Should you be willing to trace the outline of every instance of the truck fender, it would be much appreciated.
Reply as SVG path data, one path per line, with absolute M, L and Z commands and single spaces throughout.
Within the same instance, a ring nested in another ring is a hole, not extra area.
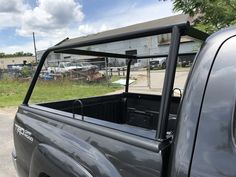
M 36 146 L 33 152 L 30 165 L 29 177 L 38 177 L 42 175 L 40 174 L 46 174 L 46 176 L 53 177 L 92 177 L 93 175 L 84 167 L 72 158 L 67 155 L 63 152 L 51 146 L 44 144 L 38 144 L 40 145 Z
M 30 177 L 38 177 L 37 175 L 42 172 L 46 174 L 52 174 L 47 176 L 61 177 L 58 175 L 53 175 L 57 172 L 61 174 L 62 173 L 64 177 L 71 176 L 69 177 L 78 176 L 89 176 L 85 172 L 86 170 L 94 176 L 101 177 L 121 177 L 120 170 L 112 163 L 111 158 L 113 158 L 103 152 L 102 149 L 97 148 L 95 142 L 87 142 L 90 140 L 86 139 L 86 140 L 79 138 L 76 134 L 72 134 L 62 129 L 56 128 L 49 124 L 32 119 L 25 115 L 21 114 L 17 114 L 18 120 L 22 122 L 27 126 L 32 128 L 32 136 L 38 137 L 37 142 L 41 142 L 33 148 L 32 153 L 30 160 L 31 167 L 28 167 L 30 172 Z M 78 175 L 78 174 L 83 172 L 84 175 Z M 77 174 L 73 176 L 72 172 Z M 77 170 L 70 170 L 75 168 Z M 46 173 L 45 169 L 49 172 Z

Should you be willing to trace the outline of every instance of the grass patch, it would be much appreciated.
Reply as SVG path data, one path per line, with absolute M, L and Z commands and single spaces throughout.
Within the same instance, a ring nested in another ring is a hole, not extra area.
M 86 83 L 66 81 L 38 81 L 30 100 L 30 103 L 41 103 L 46 102 L 63 100 L 81 98 L 102 95 L 121 89 L 120 87 L 110 85 L 110 86 L 104 83 Z M 0 80 L 0 107 L 17 106 L 21 104 L 24 98 L 26 93 L 29 86 L 29 82 L 24 81 L 24 82 L 20 81 L 10 80 Z

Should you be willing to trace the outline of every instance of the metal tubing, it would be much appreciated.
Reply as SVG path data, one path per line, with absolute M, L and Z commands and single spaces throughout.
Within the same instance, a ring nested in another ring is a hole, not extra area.
M 189 26 L 188 26 L 186 31 L 185 31 L 184 35 L 187 35 L 200 40 L 205 41 L 209 36 L 210 35 L 197 29 L 193 28 Z
M 75 119 L 75 104 L 78 103 L 80 104 L 81 112 L 82 122 L 84 119 L 84 114 L 83 107 L 84 109 L 83 102 L 79 99 L 78 99 L 74 101 L 73 104 L 73 119 Z
M 65 50 L 56 50 L 55 53 L 62 53 L 66 54 L 81 55 L 89 56 L 104 57 L 120 58 L 126 58 L 124 59 L 130 58 L 134 58 L 134 56 L 132 55 L 119 54 L 115 53 L 101 52 L 96 51 L 92 51 L 77 49 L 67 49 Z
M 169 55 L 167 54 L 163 54 L 149 55 L 137 56 L 121 54 L 112 53 L 106 52 L 90 51 L 78 49 L 68 49 L 64 50 L 56 50 L 55 53 L 76 54 L 78 55 L 95 56 L 106 57 L 119 58 L 140 59 L 155 58 L 162 57 L 166 57 Z M 183 53 L 177 55 L 179 56 L 195 55 L 196 53 L 197 52 L 192 52 L 190 53 Z
M 155 55 L 150 55 L 136 56 L 135 59 L 142 59 L 153 58 L 164 57 L 168 57 L 169 54 L 157 54 Z M 198 54 L 195 52 L 192 52 L 188 53 L 184 53 L 176 54 L 179 56 L 183 56 L 194 55 Z
M 151 79 L 150 66 L 150 59 L 148 59 L 147 72 L 147 85 L 150 90 L 151 88 Z
M 49 48 L 48 50 L 47 50 L 44 52 L 38 65 L 35 73 L 32 80 L 28 90 L 25 97 L 23 103 L 21 104 L 28 105 L 28 102 L 31 96 L 36 83 L 41 70 L 46 59 L 48 55 L 51 51 Z
M 128 92 L 129 86 L 129 80 L 130 74 L 130 70 L 132 59 L 129 59 L 127 66 L 127 70 L 126 79 L 125 92 Z
M 31 96 L 39 75 L 44 63 L 47 56 L 51 51 L 64 50 L 75 48 L 92 45 L 119 41 L 137 38 L 149 36 L 154 35 L 169 33 L 172 31 L 172 28 L 177 28 L 183 32 L 187 30 L 190 31 L 185 33 L 185 34 L 189 34 L 191 36 L 193 35 L 192 31 L 193 31 L 189 24 L 190 23 L 179 23 L 181 24 L 177 24 L 166 26 L 161 27 L 142 30 L 135 31 L 131 32 L 123 33 L 115 35 L 106 36 L 98 38 L 94 38 L 89 40 L 80 41 L 76 42 L 68 42 L 69 40 L 65 42 L 63 41 L 56 45 L 46 50 L 41 58 L 36 71 L 30 85 L 25 97 L 23 104 L 27 105 L 29 100 Z M 202 35 L 202 32 L 201 35 L 196 36 L 204 40 L 206 35 Z M 149 56 L 145 57 L 143 56 L 138 57 L 141 58 L 156 58 L 153 56 Z M 127 71 L 127 76 L 129 79 L 129 74 Z M 126 90 L 128 90 L 128 85 L 126 85 Z M 135 57 L 132 58 L 135 59 Z
M 172 95 L 174 96 L 174 91 L 177 90 L 179 91 L 180 97 L 182 97 L 182 92 L 180 88 L 174 88 L 173 91 Z
M 161 141 L 165 139 L 166 139 L 167 123 L 168 125 L 169 112 L 172 94 L 172 92 L 174 81 L 176 68 L 178 52 L 180 43 L 180 39 L 181 35 L 180 30 L 177 26 L 174 26 L 172 31 L 171 38 L 171 43 L 169 51 L 169 55 L 167 61 L 165 76 L 163 87 L 161 103 L 157 129 L 156 134 L 156 138 Z
M 106 77 L 105 75 L 107 84 L 109 87 L 109 82 L 108 69 L 108 58 L 106 56 L 105 61 L 105 71 Z
M 180 30 L 185 30 L 190 26 L 188 22 L 184 22 L 184 23 L 177 24 L 160 27 L 152 28 L 143 30 L 139 30 L 131 32 L 129 32 L 113 35 L 106 36 L 98 38 L 98 37 L 93 38 L 93 39 L 75 42 L 69 42 L 56 46 L 55 46 L 50 49 L 54 50 L 67 49 L 71 48 L 82 47 L 87 46 L 100 44 L 113 42 L 126 40 L 143 37 L 161 34 L 168 33 L 170 33 L 172 30 L 173 26 L 178 26 Z

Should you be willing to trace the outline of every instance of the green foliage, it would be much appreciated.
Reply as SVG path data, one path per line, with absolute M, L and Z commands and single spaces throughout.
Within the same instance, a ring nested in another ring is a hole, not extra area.
M 13 53 L 15 54 L 6 54 L 2 52 L 0 52 L 0 58 L 10 57 L 14 57 L 27 56 L 33 56 L 33 54 L 28 52 L 26 53 L 25 53 L 22 51 L 18 52 Z
M 228 27 L 236 24 L 236 0 L 174 0 L 174 11 L 182 11 L 182 12 L 191 16 L 195 18 L 194 23 L 196 27 L 200 29 L 209 33 L 211 33 L 218 30 L 222 28 Z
M 24 66 L 20 71 L 21 77 L 26 78 L 26 77 L 30 77 L 31 75 L 30 68 L 28 66 Z

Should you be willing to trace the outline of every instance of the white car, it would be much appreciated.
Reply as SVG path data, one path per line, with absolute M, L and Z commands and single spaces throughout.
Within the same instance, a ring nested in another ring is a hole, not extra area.
M 97 69 L 98 67 L 94 65 L 89 64 L 91 63 L 83 62 L 78 62 L 80 63 L 72 62 L 63 62 L 59 63 L 58 67 L 49 67 L 47 68 L 48 72 L 53 73 L 63 73 L 71 71 L 83 71 L 93 69 Z

